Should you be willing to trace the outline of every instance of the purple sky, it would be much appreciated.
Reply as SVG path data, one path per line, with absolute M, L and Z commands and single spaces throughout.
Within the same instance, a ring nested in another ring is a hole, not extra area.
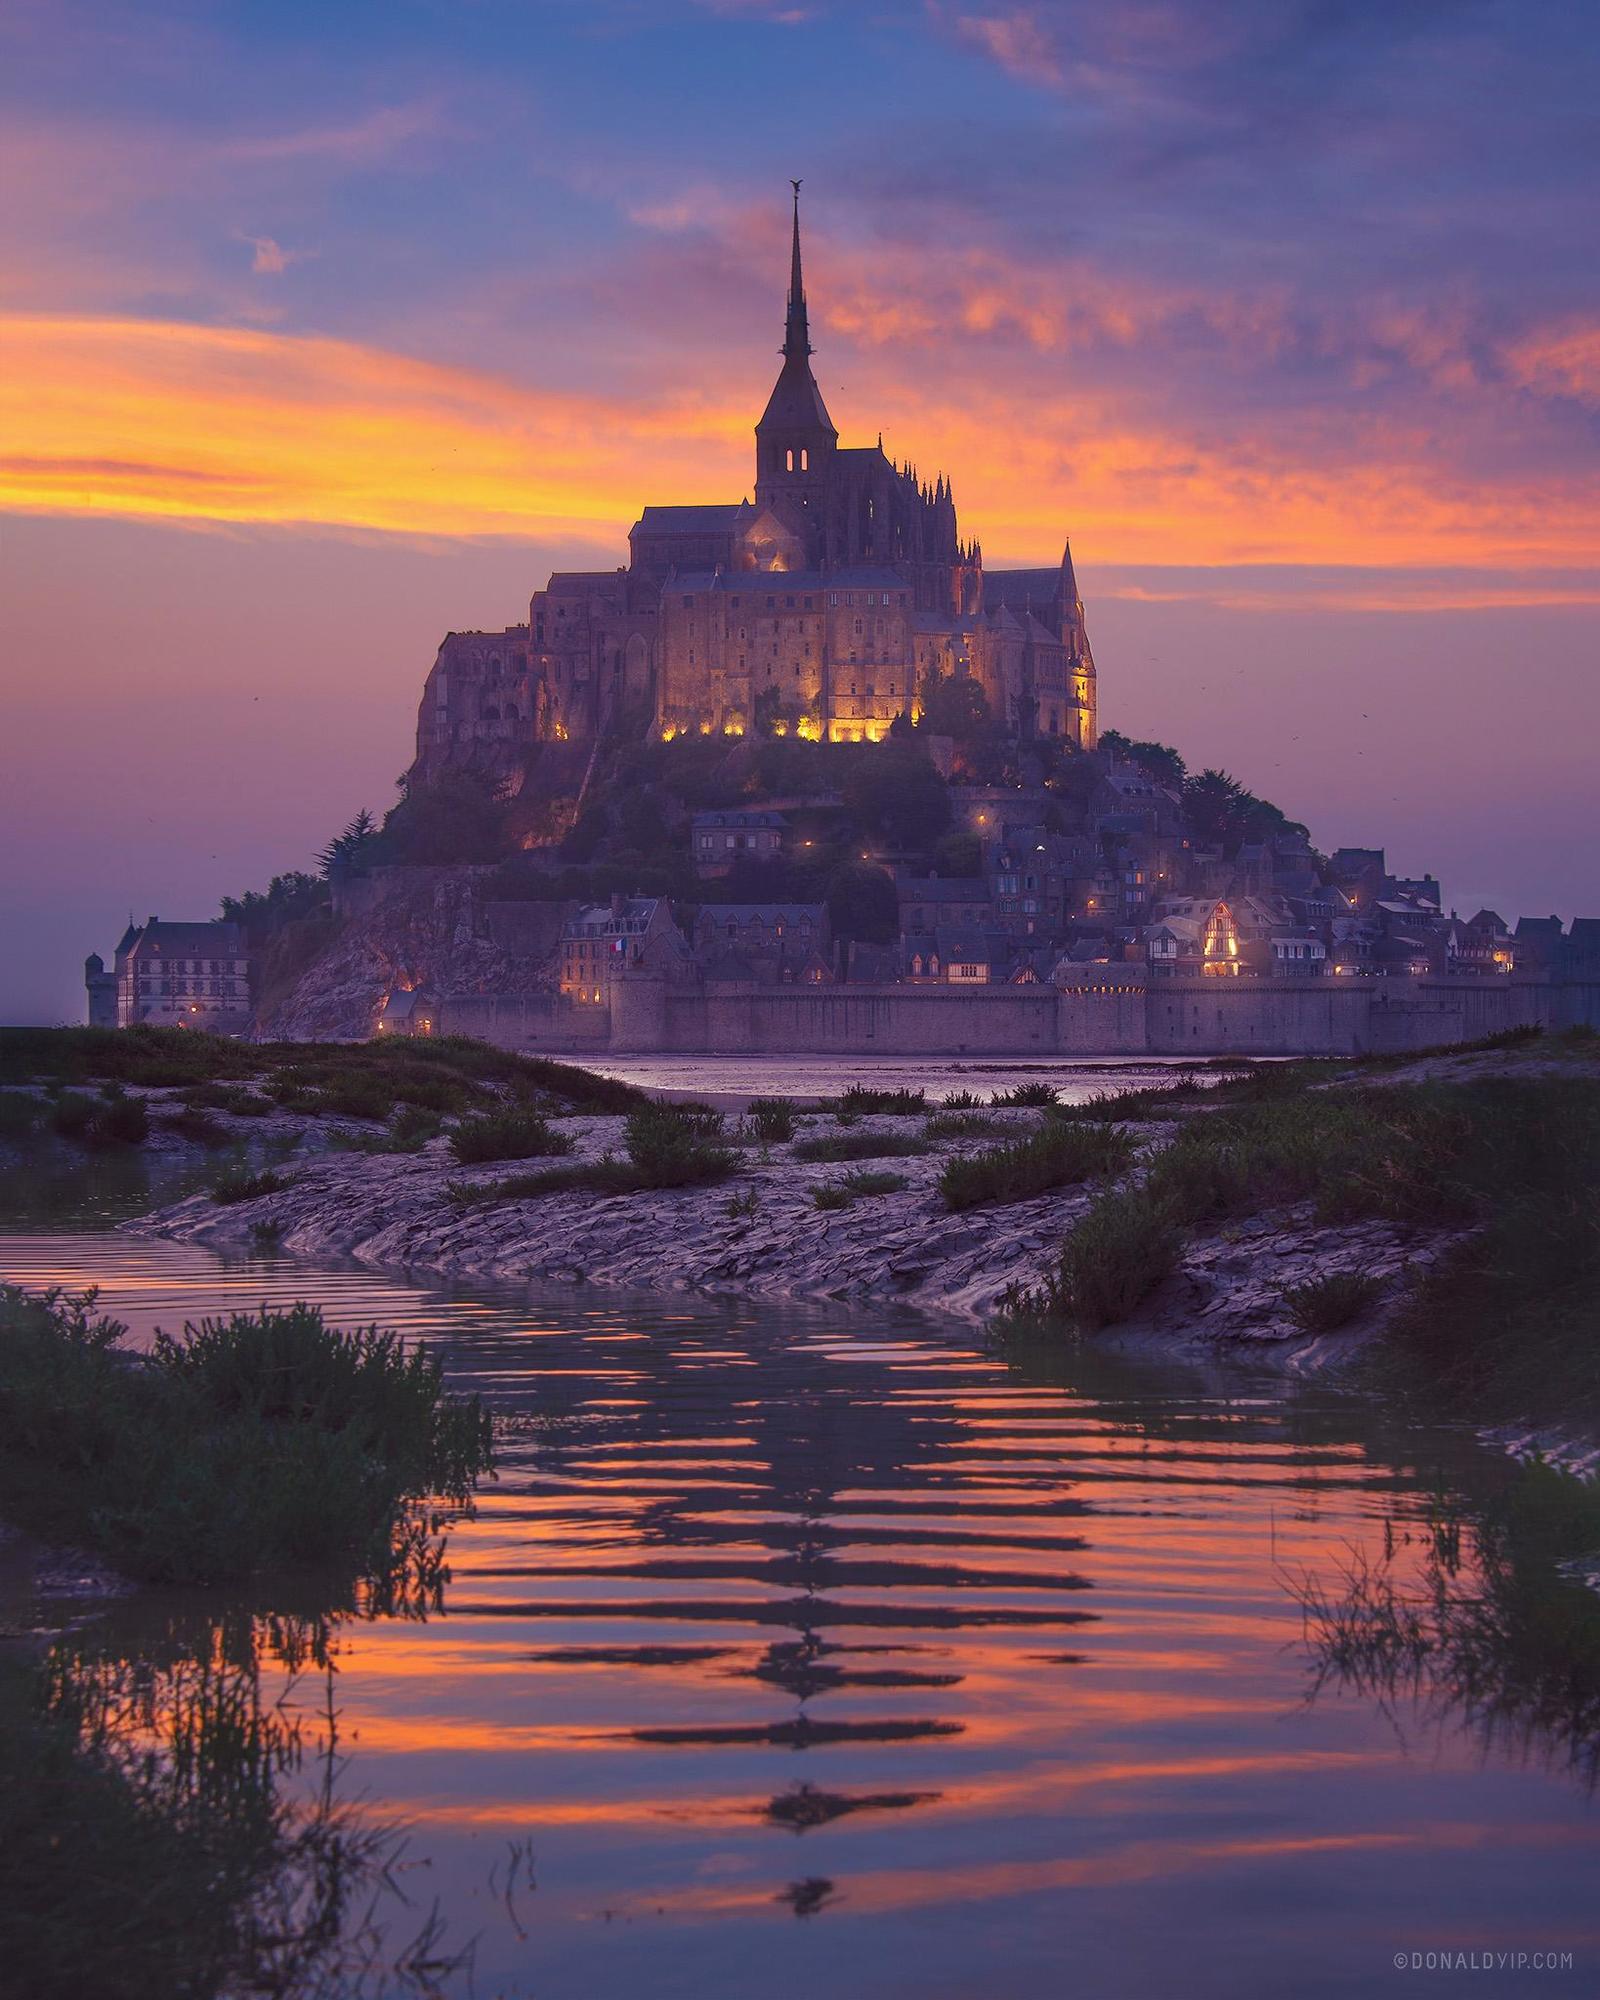
M 1129 5 L 840 4 L 226 5 L 22 0 L 0 18 L 0 832 L 6 854 L 0 1020 L 79 1018 L 83 953 L 108 950 L 127 915 L 193 916 L 309 856 L 360 803 L 381 810 L 408 755 L 420 681 L 444 628 L 514 621 L 551 565 L 614 562 L 642 502 L 739 497 L 781 330 L 786 177 L 804 174 L 816 368 L 843 435 L 947 471 L 990 564 L 1052 560 L 1070 531 L 1101 671 L 1104 721 L 1224 765 L 1308 823 L 1320 844 L 1384 844 L 1402 871 L 1435 870 L 1461 910 L 1600 912 L 1593 777 L 1600 594 L 1600 283 L 1595 264 L 1600 14 L 1586 4 L 1145 0 Z

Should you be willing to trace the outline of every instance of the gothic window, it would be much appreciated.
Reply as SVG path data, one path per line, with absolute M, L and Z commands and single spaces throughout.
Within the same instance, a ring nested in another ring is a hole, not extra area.
M 792 472 L 795 468 L 795 452 L 791 449 L 786 452 L 786 460 L 785 469 Z
M 802 449 L 799 455 L 800 461 L 800 468 L 803 472 L 808 469 L 808 450 Z

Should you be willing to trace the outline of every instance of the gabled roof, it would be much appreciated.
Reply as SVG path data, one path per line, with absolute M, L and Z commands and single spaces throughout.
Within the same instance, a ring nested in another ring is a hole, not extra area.
M 129 949 L 132 956 L 193 956 L 244 955 L 246 947 L 240 925 L 220 920 L 208 922 L 163 922 L 153 919 L 139 933 Z
M 725 924 L 732 921 L 742 926 L 759 920 L 762 924 L 776 924 L 779 920 L 786 924 L 820 926 L 825 917 L 825 906 L 784 903 L 708 903 L 701 906 L 698 924 L 709 922 Z
M 630 533 L 671 534 L 698 534 L 733 530 L 747 504 L 742 502 L 695 505 L 648 505 L 642 508 L 640 518 Z

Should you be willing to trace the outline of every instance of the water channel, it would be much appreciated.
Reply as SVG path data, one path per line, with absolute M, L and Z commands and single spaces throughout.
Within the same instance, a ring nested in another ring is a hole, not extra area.
M 1385 1701 L 1312 1676 L 1293 1581 L 1336 1576 L 1354 1551 L 1425 1545 L 1442 1508 L 1500 1470 L 1473 1439 L 1326 1385 L 1095 1351 L 997 1353 L 965 1330 L 883 1315 L 586 1289 L 505 1290 L 264 1255 L 237 1262 L 111 1228 L 139 1191 L 99 1187 L 14 1216 L 0 1240 L 0 1280 L 87 1287 L 140 1338 L 205 1314 L 309 1298 L 342 1325 L 375 1321 L 437 1342 L 454 1382 L 486 1397 L 502 1427 L 499 1474 L 448 1536 L 449 1579 L 427 1616 L 342 1616 L 333 1637 L 342 1796 L 407 1828 L 390 1919 L 401 1928 L 435 1908 L 452 1943 L 474 1954 L 444 1991 L 561 2000 L 740 2000 L 752 1996 L 1333 1995 L 1407 1989 L 1396 1956 L 1427 1950 L 1572 1952 L 1573 1972 L 1504 1971 L 1472 1983 L 1494 1993 L 1594 1990 L 1597 1821 L 1588 1784 L 1536 1733 L 1488 1732 L 1437 1692 Z M 101 1616 L 97 1644 L 133 1660 L 173 1629 L 174 1605 L 145 1593 Z M 252 1614 L 186 1598 L 188 1620 Z M 304 1675 L 288 1696 L 315 1710 L 327 1691 Z

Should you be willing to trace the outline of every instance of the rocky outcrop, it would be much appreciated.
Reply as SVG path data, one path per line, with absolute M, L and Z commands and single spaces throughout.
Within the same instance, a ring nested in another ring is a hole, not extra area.
M 256 1039 L 328 1040 L 368 1038 L 388 994 L 395 991 L 485 993 L 546 991 L 554 986 L 562 904 L 530 905 L 544 922 L 498 923 L 486 894 L 492 870 L 465 868 L 391 868 L 345 886 L 338 899 L 339 925 L 333 940 L 299 976 L 288 995 L 260 1015 L 255 1025 Z

